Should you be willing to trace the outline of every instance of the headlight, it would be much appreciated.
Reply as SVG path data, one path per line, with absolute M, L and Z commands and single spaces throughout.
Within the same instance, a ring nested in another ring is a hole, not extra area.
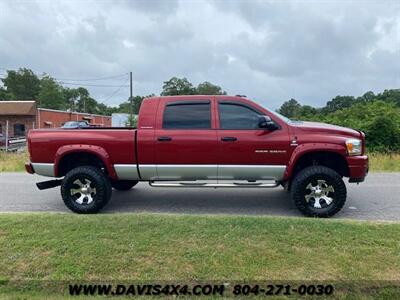
M 346 145 L 348 154 L 352 156 L 355 155 L 361 155 L 362 151 L 362 144 L 361 140 L 357 139 L 349 139 L 347 140 L 346 141 Z

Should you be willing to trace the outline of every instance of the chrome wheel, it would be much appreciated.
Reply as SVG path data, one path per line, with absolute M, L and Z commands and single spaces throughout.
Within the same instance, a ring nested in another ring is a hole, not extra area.
M 306 187 L 305 199 L 308 204 L 313 207 L 319 209 L 324 208 L 330 205 L 334 200 L 333 196 L 335 192 L 333 186 L 328 184 L 325 180 L 318 180 L 309 183 Z
M 85 178 L 82 183 L 81 179 L 77 179 L 73 182 L 73 186 L 75 186 L 70 189 L 71 196 L 73 196 L 75 200 L 76 203 L 81 205 L 84 204 L 89 204 L 93 202 L 94 201 L 94 197 L 96 194 L 96 189 L 93 185 L 91 181 Z

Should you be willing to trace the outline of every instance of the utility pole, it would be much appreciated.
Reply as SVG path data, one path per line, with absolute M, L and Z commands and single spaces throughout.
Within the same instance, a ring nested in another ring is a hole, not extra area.
M 132 72 L 130 72 L 130 126 L 133 126 L 133 103 L 132 86 Z

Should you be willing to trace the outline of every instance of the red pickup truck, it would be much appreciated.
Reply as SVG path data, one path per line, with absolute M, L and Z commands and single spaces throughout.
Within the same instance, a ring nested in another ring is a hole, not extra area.
M 28 135 L 28 147 L 31 161 L 25 165 L 27 172 L 58 178 L 63 178 L 38 183 L 39 190 L 61 185 L 61 195 L 67 207 L 76 213 L 96 213 L 110 200 L 113 188 L 117 190 L 129 190 L 140 181 L 147 181 L 151 186 L 158 187 L 269 188 L 281 185 L 289 191 L 296 207 L 306 216 L 323 217 L 332 216 L 342 208 L 346 199 L 346 187 L 342 177 L 349 177 L 349 182 L 362 182 L 368 172 L 368 158 L 365 154 L 365 135 L 361 131 L 320 123 L 292 121 L 243 97 L 237 96 L 195 96 L 152 97 L 144 100 L 140 109 L 137 128 L 94 128 L 31 130 Z

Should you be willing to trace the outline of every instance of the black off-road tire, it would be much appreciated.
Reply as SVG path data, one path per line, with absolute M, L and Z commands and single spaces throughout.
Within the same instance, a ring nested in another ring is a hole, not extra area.
M 104 173 L 98 168 L 91 166 L 81 166 L 73 169 L 67 173 L 62 182 L 61 187 L 61 195 L 66 206 L 73 212 L 81 214 L 91 214 L 96 213 L 102 209 L 107 204 L 111 197 L 112 193 L 112 189 L 110 181 Z M 80 187 L 75 182 L 79 179 L 81 183 L 88 183 L 90 180 L 90 187 L 96 190 L 91 196 L 92 202 L 90 203 L 84 203 L 80 204 L 76 202 L 80 195 L 79 193 L 74 195 L 71 194 L 71 189 L 76 189 Z
M 335 171 L 329 168 L 322 166 L 312 166 L 304 169 L 297 174 L 293 180 L 291 186 L 291 197 L 296 207 L 305 215 L 311 217 L 319 217 L 326 218 L 332 216 L 341 210 L 345 203 L 347 194 L 346 186 L 341 176 Z M 328 206 L 324 200 L 321 200 L 325 207 L 318 208 L 314 207 L 313 198 L 311 198 L 307 203 L 305 196 L 311 193 L 307 186 L 313 182 L 317 182 L 317 180 L 322 180 L 334 188 L 334 192 L 328 194 L 333 200 Z
M 135 180 L 119 180 L 117 181 L 112 181 L 111 183 L 113 188 L 120 191 L 126 191 L 131 189 L 139 182 Z

